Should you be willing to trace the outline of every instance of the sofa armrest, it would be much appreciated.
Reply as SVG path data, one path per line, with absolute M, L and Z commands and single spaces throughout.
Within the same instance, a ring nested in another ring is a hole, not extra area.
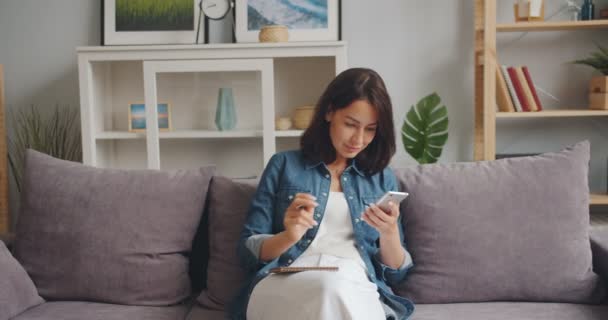
M 593 258 L 593 268 L 594 272 L 598 274 L 607 284 L 608 282 L 608 228 L 592 228 L 590 234 L 590 239 L 591 247 Z

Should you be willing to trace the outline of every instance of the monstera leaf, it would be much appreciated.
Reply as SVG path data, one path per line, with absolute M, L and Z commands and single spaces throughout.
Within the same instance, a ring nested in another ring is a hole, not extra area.
M 407 114 L 402 127 L 402 140 L 405 150 L 409 154 L 421 164 L 438 162 L 437 161 L 448 138 L 448 120 L 447 109 L 445 105 L 439 106 L 441 99 L 435 92 L 418 101 L 417 105 L 411 107 Z

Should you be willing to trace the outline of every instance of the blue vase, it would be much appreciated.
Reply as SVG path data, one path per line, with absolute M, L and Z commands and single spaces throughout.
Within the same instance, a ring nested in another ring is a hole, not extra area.
M 581 8 L 581 19 L 584 20 L 593 20 L 594 18 L 594 8 L 595 10 L 592 0 L 585 0 Z
M 237 122 L 235 108 L 234 99 L 233 95 L 232 88 L 220 88 L 219 90 L 216 110 L 215 121 L 218 130 L 222 131 L 231 130 L 235 128 Z

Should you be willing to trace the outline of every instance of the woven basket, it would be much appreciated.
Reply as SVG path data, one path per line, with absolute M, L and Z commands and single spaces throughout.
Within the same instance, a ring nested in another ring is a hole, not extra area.
M 259 42 L 287 42 L 289 37 L 288 32 L 288 28 L 283 25 L 269 25 L 261 28 L 259 35 Z
M 304 106 L 300 107 L 296 107 L 295 111 L 293 122 L 295 128 L 303 130 L 304 129 L 308 128 L 313 117 L 315 107 L 313 106 Z

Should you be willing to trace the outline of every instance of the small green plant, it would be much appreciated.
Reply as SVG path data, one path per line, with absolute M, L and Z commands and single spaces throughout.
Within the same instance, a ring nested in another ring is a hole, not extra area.
M 444 146 L 448 138 L 448 125 L 449 123 L 446 105 L 439 106 L 441 100 L 437 93 L 432 93 L 419 101 L 416 105 L 411 107 L 407 114 L 402 127 L 402 140 L 405 150 L 409 154 L 420 164 L 435 163 L 441 155 Z
M 28 108 L 9 109 L 8 117 L 9 121 L 8 150 L 9 164 L 19 192 L 21 192 L 22 184 L 22 176 L 26 149 L 33 149 L 61 159 L 82 162 L 80 119 L 78 109 L 67 106 L 63 107 L 56 106 L 52 112 L 44 113 L 32 105 Z
M 597 48 L 598 46 L 598 51 L 592 52 L 588 58 L 573 61 L 574 64 L 580 64 L 589 66 L 602 73 L 603 75 L 608 76 L 608 49 L 596 43 Z

